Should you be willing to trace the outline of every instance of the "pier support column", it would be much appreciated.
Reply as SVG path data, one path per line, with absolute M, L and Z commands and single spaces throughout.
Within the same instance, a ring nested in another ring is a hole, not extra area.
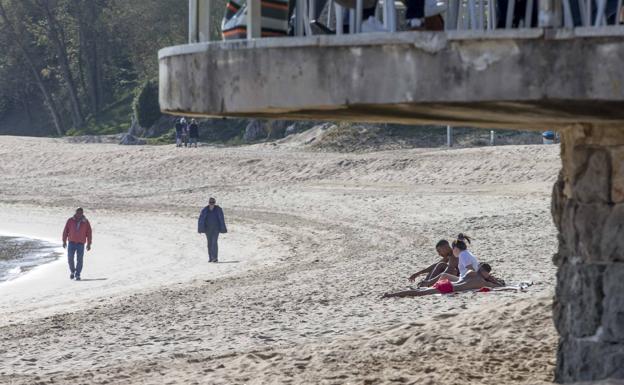
M 553 190 L 552 210 L 553 218 L 559 232 L 559 248 L 553 262 L 558 266 L 557 283 L 554 305 L 554 323 L 560 335 L 557 359 L 556 382 L 590 381 L 611 378 L 624 379 L 624 127 L 580 125 L 563 130 L 561 147 L 562 169 Z

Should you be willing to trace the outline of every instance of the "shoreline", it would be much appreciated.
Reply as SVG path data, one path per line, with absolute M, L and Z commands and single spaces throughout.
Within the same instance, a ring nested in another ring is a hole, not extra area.
M 8 278 L 0 281 L 0 286 L 6 283 L 22 279 L 44 267 L 49 264 L 56 263 L 62 260 L 65 253 L 64 249 L 51 239 L 47 239 L 39 238 L 24 234 L 13 233 L 0 229 L 0 238 L 9 239 L 17 239 L 25 241 L 34 241 L 39 243 L 36 251 L 31 250 L 30 253 L 22 254 L 17 258 L 15 258 L 15 263 L 18 265 L 13 268 L 19 268 L 20 272 L 12 278 Z M 20 262 L 26 259 L 40 260 L 25 271 L 21 271 L 23 267 Z
M 235 243 L 229 243 L 226 236 L 221 239 L 221 264 L 208 264 L 204 236 L 180 230 L 169 245 L 162 243 L 172 228 L 187 230 L 181 223 L 196 225 L 195 220 L 151 214 L 141 215 L 134 214 L 135 219 L 152 223 L 146 231 L 138 231 L 123 214 L 109 211 L 92 210 L 86 212 L 94 230 L 93 249 L 89 252 L 85 252 L 82 282 L 69 281 L 69 272 L 64 257 L 43 265 L 16 279 L 0 283 L 0 327 L 7 318 L 13 321 L 24 320 L 34 316 L 44 317 L 55 313 L 83 309 L 91 306 L 90 301 L 105 298 L 112 299 L 138 292 L 144 292 L 171 285 L 190 284 L 196 280 L 225 278 L 245 274 L 248 270 L 270 266 L 284 251 L 275 243 L 275 252 L 264 254 L 262 259 L 252 254 L 258 241 L 246 226 L 234 222 L 232 228 L 238 239 Z M 15 230 L 6 233 L 24 234 L 30 227 L 35 238 L 51 240 L 56 229 L 60 236 L 64 222 L 70 215 L 62 216 L 64 212 L 72 213 L 71 209 L 31 207 L 24 205 L 15 206 L 0 204 L 0 229 L 7 228 L 10 223 Z M 36 217 L 40 222 L 36 224 L 29 223 L 31 217 Z M 154 243 L 159 245 L 157 251 L 150 252 Z M 237 245 L 240 241 L 247 243 L 238 249 Z M 125 244 L 129 237 L 133 239 L 131 245 Z M 82 289 L 75 291 L 77 284 Z M 31 214 L 27 215 L 20 214 L 26 211 Z

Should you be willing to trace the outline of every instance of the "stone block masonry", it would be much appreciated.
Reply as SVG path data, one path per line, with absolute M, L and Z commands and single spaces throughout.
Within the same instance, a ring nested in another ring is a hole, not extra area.
M 553 190 L 552 212 L 555 223 L 559 231 L 559 249 L 554 261 L 559 267 L 554 305 L 554 321 L 560 336 L 556 374 L 557 382 L 588 381 L 610 378 L 624 379 L 624 129 L 612 126 L 577 125 L 564 130 L 562 145 L 562 171 Z

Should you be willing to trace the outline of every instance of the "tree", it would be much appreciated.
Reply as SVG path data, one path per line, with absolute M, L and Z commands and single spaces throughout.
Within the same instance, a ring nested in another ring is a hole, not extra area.
M 46 106 L 50 114 L 54 126 L 58 135 L 63 135 L 64 131 L 61 118 L 56 106 L 52 93 L 44 80 L 33 56 L 29 50 L 29 46 L 22 38 L 29 35 L 24 31 L 18 31 L 18 27 L 12 21 L 2 1 L 0 0 L 0 17 L 3 22 L 3 26 L 13 45 L 19 52 L 26 62 L 35 81 L 42 94 Z
M 46 19 L 45 27 L 49 39 L 56 50 L 58 63 L 66 85 L 69 96 L 69 101 L 71 108 L 73 124 L 74 128 L 80 128 L 84 125 L 85 121 L 80 102 L 79 94 L 70 65 L 70 60 L 68 54 L 66 34 L 62 24 L 58 20 L 52 8 L 57 5 L 55 0 L 35 0 L 37 5 L 42 9 Z

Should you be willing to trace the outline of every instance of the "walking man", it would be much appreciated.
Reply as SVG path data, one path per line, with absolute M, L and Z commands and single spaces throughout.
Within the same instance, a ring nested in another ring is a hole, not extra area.
M 225 224 L 223 210 L 216 203 L 216 199 L 212 197 L 208 199 L 210 204 L 201 211 L 198 222 L 198 233 L 206 233 L 208 248 L 209 262 L 218 262 L 218 238 L 220 233 L 227 233 L 227 229 Z
M 70 270 L 70 279 L 75 279 L 79 282 L 83 264 L 83 259 L 85 247 L 85 242 L 87 251 L 91 250 L 92 236 L 92 230 L 89 222 L 83 213 L 83 208 L 78 208 L 73 216 L 67 220 L 62 236 L 63 242 L 63 248 L 67 248 L 68 252 L 68 262 Z M 76 258 L 76 263 L 73 259 Z

